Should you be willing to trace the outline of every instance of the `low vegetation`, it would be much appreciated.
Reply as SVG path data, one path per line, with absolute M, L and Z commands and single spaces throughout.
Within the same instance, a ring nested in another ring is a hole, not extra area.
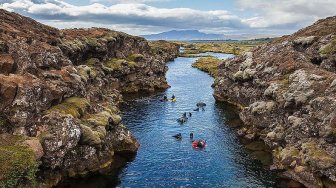
M 238 41 L 220 41 L 198 42 L 179 42 L 179 43 L 183 48 L 184 46 L 184 50 L 180 55 L 180 56 L 185 57 L 193 57 L 196 55 L 195 54 L 207 52 L 212 52 L 223 53 L 239 55 L 246 51 L 247 51 L 256 46 L 267 42 L 271 40 L 272 39 L 257 39 L 259 40 Z
M 203 58 L 199 58 L 192 66 L 210 74 L 211 76 L 216 77 L 218 74 L 218 66 L 224 61 L 214 57 L 201 57 Z
M 133 60 L 139 61 L 139 57 L 140 58 L 144 57 L 140 54 L 136 54 L 138 55 L 131 55 L 128 60 L 122 59 L 120 59 L 114 58 L 106 62 L 105 63 L 104 65 L 109 68 L 115 71 L 121 71 L 124 66 L 127 67 L 133 68 L 137 66 L 137 64 L 135 61 L 129 60 L 131 59 L 135 59 Z
M 49 113 L 53 112 L 57 112 L 63 114 L 71 115 L 76 118 L 79 118 L 84 115 L 84 114 L 87 110 L 89 108 L 90 104 L 87 99 L 78 97 L 72 97 L 65 100 L 61 103 L 55 106 L 51 107 L 48 111 Z
M 35 174 L 37 171 L 38 167 L 37 163 L 35 159 L 34 153 L 29 147 L 22 144 L 23 138 L 24 137 L 12 135 L 2 135 L 0 139 L 0 186 L 5 188 L 10 187 L 36 187 Z

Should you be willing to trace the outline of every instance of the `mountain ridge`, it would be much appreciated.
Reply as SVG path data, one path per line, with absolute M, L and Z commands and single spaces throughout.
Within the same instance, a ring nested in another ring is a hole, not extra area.
M 225 35 L 219 34 L 207 33 L 201 32 L 198 30 L 169 30 L 171 31 L 167 31 L 155 34 L 143 35 L 141 36 L 148 40 L 212 40 L 225 39 Z

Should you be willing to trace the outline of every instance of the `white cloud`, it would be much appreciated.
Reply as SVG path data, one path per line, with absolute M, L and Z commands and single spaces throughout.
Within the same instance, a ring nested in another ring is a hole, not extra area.
M 115 24 L 135 25 L 147 27 L 183 29 L 222 28 L 231 28 L 238 29 L 247 27 L 247 25 L 238 17 L 229 13 L 230 12 L 221 10 L 215 11 L 203 11 L 186 8 L 174 8 L 170 9 L 153 7 L 143 4 L 116 4 L 111 6 L 107 6 L 97 3 L 85 6 L 77 6 L 69 4 L 59 0 L 47 1 L 47 0 L 43 3 L 34 3 L 30 0 L 18 0 L 11 3 L 5 3 L 0 6 L 1 7 L 8 10 L 13 10 L 41 20 L 48 20 L 49 22 L 53 20 L 61 20 L 64 22 L 92 22 L 106 25 L 106 27 Z
M 336 14 L 336 1 L 334 0 L 274 0 L 238 0 L 240 8 L 244 10 L 253 10 L 258 11 L 259 15 L 256 17 L 245 19 L 244 22 L 255 28 L 265 28 L 272 27 L 276 28 L 287 27 L 292 27 L 296 28 L 305 26 L 317 20 L 328 16 L 332 16 Z
M 237 10 L 237 16 L 226 10 L 218 10 L 204 11 L 187 8 L 159 8 L 142 4 L 151 1 L 171 1 L 169 0 L 91 0 L 92 4 L 84 6 L 79 6 L 67 3 L 65 0 L 1 0 L 0 8 L 20 13 L 24 15 L 32 17 L 42 22 L 59 28 L 78 27 L 104 27 L 127 32 L 133 34 L 144 34 L 174 29 L 196 29 L 209 32 L 224 33 L 258 33 L 287 34 L 300 28 L 311 24 L 318 19 L 335 14 L 336 4 L 336 0 L 298 0 L 294 1 L 290 0 L 237 0 L 237 4 L 241 11 L 252 13 L 257 13 L 253 16 L 245 17 L 239 16 L 240 12 Z M 117 3 L 109 7 L 98 2 L 111 2 Z
M 135 4 L 140 3 L 156 2 L 163 2 L 172 1 L 170 0 L 91 0 L 89 1 L 93 3 L 98 2 L 103 2 L 118 3 L 134 3 L 132 4 L 137 3 Z

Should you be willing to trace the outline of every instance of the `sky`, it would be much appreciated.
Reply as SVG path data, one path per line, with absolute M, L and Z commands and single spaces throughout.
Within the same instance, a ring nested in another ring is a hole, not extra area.
M 336 0 L 0 0 L 0 8 L 19 13 L 23 15 L 31 17 L 45 24 L 58 28 L 103 27 L 124 32 L 135 35 L 140 35 L 156 33 L 172 30 L 199 30 L 206 33 L 214 33 L 223 34 L 229 36 L 253 36 L 254 38 L 268 36 L 276 36 L 293 33 L 299 29 L 310 25 L 319 19 L 336 15 Z

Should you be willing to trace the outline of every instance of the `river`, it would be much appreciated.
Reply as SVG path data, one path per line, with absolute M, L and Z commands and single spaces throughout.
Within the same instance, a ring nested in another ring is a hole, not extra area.
M 186 58 L 180 57 L 168 64 L 167 80 L 171 87 L 166 92 L 151 96 L 136 98 L 129 101 L 122 108 L 125 124 L 140 142 L 141 146 L 135 159 L 125 167 L 119 176 L 120 181 L 118 186 L 123 187 L 217 187 L 268 187 L 276 185 L 275 177 L 268 171 L 263 168 L 261 164 L 251 158 L 239 141 L 235 134 L 235 130 L 226 125 L 226 119 L 237 118 L 231 109 L 222 104 L 216 102 L 212 95 L 214 90 L 210 87 L 214 80 L 207 74 L 190 66 L 198 58 Z M 203 139 L 207 141 L 207 147 L 203 150 L 193 150 L 189 136 L 190 131 L 194 133 L 194 139 Z M 176 120 L 184 112 L 193 112 L 187 123 L 180 125 Z M 204 111 L 194 112 L 197 101 L 204 101 L 207 105 Z M 165 95 L 169 97 L 174 94 L 177 99 L 176 103 L 158 101 Z M 203 55 L 211 55 L 223 59 L 231 57 L 233 55 L 216 53 L 204 53 Z M 171 136 L 181 132 L 183 137 L 180 142 Z
M 236 130 L 228 125 L 230 121 L 235 122 L 238 118 L 231 108 L 221 103 L 217 103 L 213 97 L 213 90 L 211 86 L 214 80 L 207 74 L 190 66 L 198 58 L 191 58 L 179 57 L 168 64 L 167 81 L 171 87 L 165 92 L 142 96 L 137 96 L 127 99 L 122 109 L 124 123 L 137 139 L 141 145 L 135 159 L 127 164 L 120 172 L 118 176 L 100 176 L 87 179 L 75 187 L 97 187 L 101 188 L 116 187 L 130 187 L 134 188 L 149 187 L 235 187 L 276 187 L 277 179 L 275 175 L 265 168 L 257 161 L 252 158 L 236 136 Z M 192 148 L 191 141 L 189 137 L 190 132 L 194 132 L 194 139 L 203 139 L 207 141 L 207 147 L 202 150 L 196 150 Z M 176 121 L 184 112 L 192 112 L 192 116 L 183 126 Z M 178 102 L 159 102 L 165 94 L 169 97 L 174 94 Z M 194 112 L 198 100 L 206 103 L 205 111 Z M 223 59 L 231 57 L 233 55 L 216 53 L 204 53 L 203 55 L 211 55 Z M 181 132 L 183 140 L 177 140 L 171 136 Z

